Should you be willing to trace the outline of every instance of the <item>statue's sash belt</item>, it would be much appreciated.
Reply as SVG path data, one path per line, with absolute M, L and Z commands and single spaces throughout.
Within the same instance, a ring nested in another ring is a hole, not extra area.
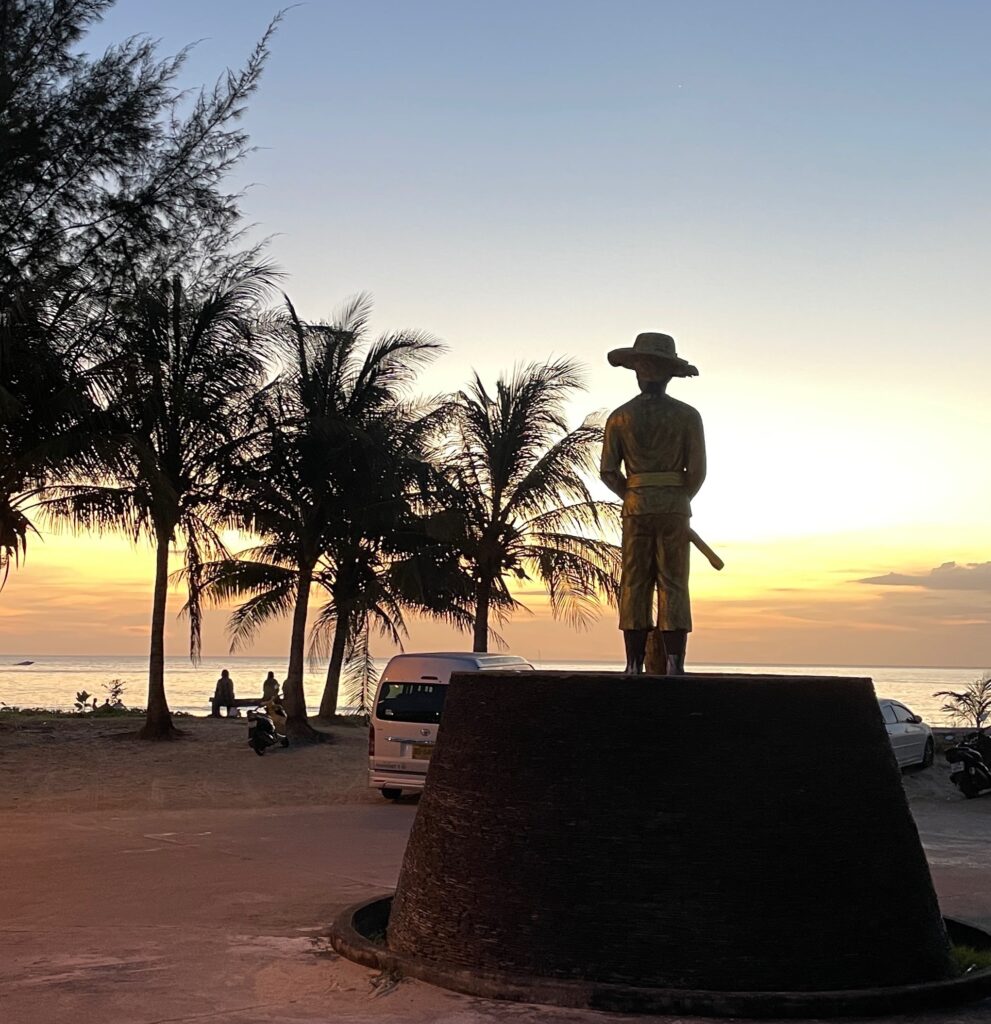
M 685 474 L 680 471 L 671 471 L 669 472 L 654 472 L 631 474 L 627 479 L 626 483 L 628 488 L 657 487 L 680 487 L 684 485 Z

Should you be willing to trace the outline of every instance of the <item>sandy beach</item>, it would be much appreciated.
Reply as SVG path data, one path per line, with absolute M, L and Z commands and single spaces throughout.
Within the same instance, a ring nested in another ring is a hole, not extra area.
M 1 716 L 0 721 L 0 776 L 5 812 L 0 822 L 0 859 L 4 863 L 5 911 L 0 927 L 0 978 L 5 1024 L 68 1021 L 78 1024 L 151 1024 L 207 1020 L 214 1024 L 351 1022 L 479 1024 L 497 1020 L 600 1023 L 651 1019 L 494 1002 L 458 995 L 409 980 L 378 975 L 334 955 L 327 946 L 326 928 L 340 908 L 394 888 L 416 802 L 389 803 L 366 786 L 366 732 L 361 726 L 330 726 L 333 742 L 255 756 L 245 744 L 245 720 L 179 719 L 188 736 L 178 743 L 148 744 L 125 738 L 139 720 Z M 991 927 L 991 799 L 966 801 L 949 784 L 947 766 L 940 759 L 932 769 L 905 774 L 904 783 L 928 855 L 944 913 Z M 929 1024 L 987 1021 L 986 1005 L 927 1015 Z
M 257 807 L 379 802 L 383 799 L 368 789 L 366 777 L 367 730 L 362 724 L 329 726 L 332 742 L 313 746 L 274 750 L 259 758 L 246 745 L 248 723 L 245 718 L 177 717 L 174 722 L 187 734 L 179 742 L 162 744 L 137 741 L 130 736 L 140 726 L 142 717 L 67 716 L 63 717 L 0 715 L 0 786 L 8 810 L 43 811 L 183 810 L 220 807 L 246 809 Z
M 174 719 L 186 735 L 178 743 L 144 743 L 131 737 L 143 719 L 136 717 L 0 715 L 0 787 L 7 810 L 65 812 L 129 810 L 191 810 L 201 808 L 245 809 L 279 806 L 317 806 L 384 802 L 366 783 L 367 728 L 359 722 L 326 726 L 332 742 L 318 745 L 274 750 L 259 759 L 246 745 L 247 720 L 188 716 Z M 949 768 L 940 757 L 930 770 L 905 772 L 903 778 L 910 800 L 960 801 L 949 780 Z

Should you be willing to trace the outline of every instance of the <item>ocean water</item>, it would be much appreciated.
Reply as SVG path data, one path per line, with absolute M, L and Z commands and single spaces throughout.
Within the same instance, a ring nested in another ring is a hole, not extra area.
M 130 706 L 144 707 L 147 693 L 147 656 L 49 656 L 27 653 L 0 655 L 0 702 L 13 706 L 71 710 L 77 692 L 85 690 L 102 701 L 107 683 L 114 678 L 125 681 L 124 702 Z M 735 672 L 812 675 L 866 676 L 873 679 L 877 695 L 899 699 L 932 725 L 950 724 L 940 710 L 942 700 L 931 695 L 938 690 L 960 690 L 983 673 L 978 669 L 942 668 L 904 668 L 873 666 L 792 666 L 703 664 L 689 664 L 691 671 Z M 283 659 L 251 657 L 205 657 L 197 667 L 186 658 L 172 657 L 166 659 L 166 689 L 171 709 L 200 715 L 210 713 L 209 699 L 222 669 L 227 668 L 233 678 L 237 697 L 259 696 L 266 673 L 271 669 L 281 681 L 285 668 Z M 619 670 L 620 663 L 582 662 L 536 662 L 538 669 L 588 671 Z M 323 689 L 325 669 L 307 670 L 304 683 L 308 707 L 315 713 Z M 378 659 L 377 666 L 381 670 L 387 659 Z M 32 661 L 31 665 L 17 665 L 23 661 Z

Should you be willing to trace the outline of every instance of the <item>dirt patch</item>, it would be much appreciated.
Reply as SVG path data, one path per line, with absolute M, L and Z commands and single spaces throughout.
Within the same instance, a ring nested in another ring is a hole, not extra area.
M 918 801 L 959 802 L 965 799 L 950 779 L 950 765 L 937 754 L 937 759 L 930 768 L 905 770 L 902 775 L 904 789 L 911 803 Z
M 0 789 L 2 806 L 9 810 L 79 811 L 113 809 L 182 809 L 204 807 L 253 807 L 312 804 L 381 802 L 381 796 L 367 787 L 367 731 L 360 726 L 330 725 L 334 743 L 276 749 L 259 758 L 247 745 L 247 721 L 188 717 L 175 720 L 186 735 L 176 743 L 149 743 L 129 737 L 141 726 L 141 718 L 102 719 L 83 717 L 13 719 L 11 715 L 0 732 Z

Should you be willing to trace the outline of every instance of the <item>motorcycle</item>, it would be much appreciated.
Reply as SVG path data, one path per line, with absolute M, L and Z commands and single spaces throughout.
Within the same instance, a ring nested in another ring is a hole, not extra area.
M 951 780 L 966 798 L 970 799 L 991 788 L 991 738 L 979 732 L 966 737 L 954 746 L 947 749 L 945 753 L 946 760 L 951 764 Z
M 279 732 L 279 727 L 285 730 L 286 716 L 281 706 L 273 701 L 246 713 L 249 724 L 248 743 L 258 756 L 263 756 L 267 748 L 280 744 L 284 749 L 289 746 L 289 741 L 284 732 Z

